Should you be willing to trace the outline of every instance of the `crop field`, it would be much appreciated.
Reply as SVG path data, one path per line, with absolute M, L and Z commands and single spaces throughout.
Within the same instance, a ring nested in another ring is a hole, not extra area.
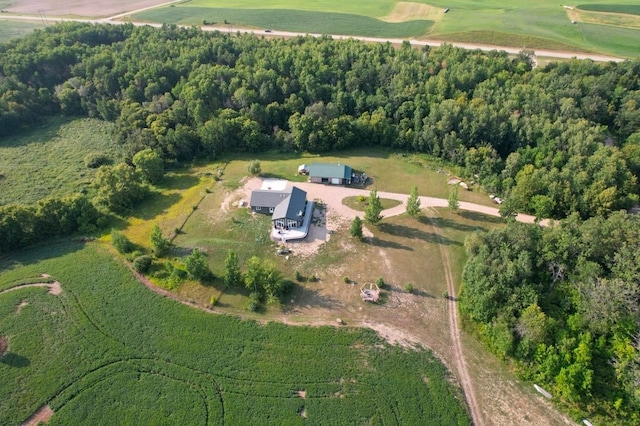
M 401 348 L 387 344 L 370 331 L 355 328 L 313 327 L 293 327 L 275 323 L 265 324 L 207 313 L 159 296 L 137 282 L 129 271 L 100 243 L 63 243 L 19 253 L 2 261 L 0 281 L 0 334 L 9 344 L 0 358 L 0 424 L 18 424 L 46 403 L 55 411 L 50 424 L 72 424 L 80 419 L 91 424 L 117 423 L 140 424 L 299 424 L 305 419 L 313 423 L 338 424 L 368 423 L 421 424 L 427 418 L 435 424 L 470 424 L 470 420 L 461 402 L 459 390 L 451 386 L 446 370 L 426 350 Z M 57 281 L 62 291 L 58 294 L 48 293 L 45 287 L 26 287 L 41 277 L 43 281 Z
M 31 203 L 49 196 L 63 196 L 75 192 L 86 190 L 97 169 L 87 168 L 84 159 L 89 154 L 96 153 L 103 154 L 115 161 L 119 158 L 118 147 L 112 143 L 110 133 L 112 125 L 98 119 L 52 119 L 36 129 L 4 138 L 0 142 L 0 205 L 12 203 Z
M 42 28 L 44 26 L 42 24 L 27 22 L 6 21 L 2 20 L 0 27 L 0 43 L 8 41 L 11 39 L 20 37 L 29 33 L 38 28 Z
M 222 26 L 230 22 L 229 28 L 244 27 L 259 29 L 273 29 L 306 33 L 323 33 L 382 37 L 423 38 L 535 49 L 582 51 L 632 57 L 640 56 L 640 46 L 634 41 L 640 38 L 640 28 L 633 22 L 639 13 L 636 0 L 618 0 L 611 4 L 605 4 L 600 0 L 565 7 L 551 0 L 541 0 L 536 2 L 500 0 L 488 3 L 469 0 L 433 0 L 426 2 L 399 2 L 388 0 L 341 2 L 304 2 L 289 0 L 265 3 L 254 0 L 231 1 L 227 0 L 194 0 L 135 14 L 132 18 L 159 22 L 201 25 L 203 21 Z

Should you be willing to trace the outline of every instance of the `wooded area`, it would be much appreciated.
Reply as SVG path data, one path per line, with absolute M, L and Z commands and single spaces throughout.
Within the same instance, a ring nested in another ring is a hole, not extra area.
M 618 212 L 606 218 L 595 217 L 585 221 L 574 215 L 557 226 L 546 228 L 513 222 L 504 228 L 468 237 L 466 243 L 469 259 L 463 272 L 464 284 L 460 299 L 460 309 L 493 351 L 502 357 L 512 357 L 521 376 L 541 385 L 563 401 L 572 413 L 597 412 L 607 418 L 633 424 L 640 422 L 640 309 L 640 216 Z
M 466 176 L 477 179 L 488 191 L 500 194 L 508 201 L 507 208 L 546 217 L 562 218 L 576 211 L 583 219 L 629 207 L 637 201 L 637 177 L 640 173 L 640 60 L 601 64 L 576 60 L 553 64 L 532 71 L 532 60 L 524 52 L 512 60 L 505 52 L 468 51 L 447 46 L 435 49 L 414 50 L 407 44 L 397 48 L 389 44 L 365 44 L 354 40 L 336 41 L 326 38 L 259 39 L 252 35 L 232 36 L 166 26 L 161 28 L 63 23 L 1 46 L 0 136 L 34 124 L 44 114 L 86 115 L 117 122 L 118 130 L 114 142 L 127 146 L 129 163 L 135 153 L 150 147 L 167 161 L 212 158 L 231 151 L 254 152 L 268 150 L 323 152 L 358 146 L 387 146 L 402 150 L 426 152 L 462 167 Z

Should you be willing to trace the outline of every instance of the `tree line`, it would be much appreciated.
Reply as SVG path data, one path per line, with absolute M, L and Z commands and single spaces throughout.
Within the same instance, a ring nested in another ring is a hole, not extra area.
M 543 217 L 561 218 L 576 212 L 583 218 L 608 214 L 637 202 L 640 167 L 640 60 L 600 64 L 587 60 L 573 60 L 533 70 L 531 58 L 524 52 L 512 59 L 504 52 L 483 52 L 450 47 L 412 49 L 407 42 L 397 49 L 390 44 L 367 44 L 352 40 L 338 41 L 325 37 L 266 40 L 250 35 L 232 35 L 166 26 L 160 28 L 62 23 L 0 46 L 0 135 L 6 135 L 51 114 L 86 115 L 117 123 L 117 142 L 127 148 L 129 162 L 141 150 L 152 149 L 166 161 L 187 161 L 197 158 L 213 158 L 228 152 L 256 152 L 268 150 L 323 152 L 361 146 L 386 146 L 401 150 L 426 152 L 459 166 L 462 174 L 507 199 L 509 208 Z
M 626 424 L 638 424 L 640 420 L 640 252 L 640 216 L 617 212 L 606 218 L 598 217 L 582 220 L 575 214 L 554 226 L 544 228 L 534 225 L 511 222 L 507 227 L 469 236 L 465 244 L 469 258 L 463 273 L 464 282 L 460 296 L 460 309 L 468 322 L 497 355 L 514 360 L 518 374 L 546 388 L 578 418 L 586 413 L 601 415 L 608 422 L 615 421 Z

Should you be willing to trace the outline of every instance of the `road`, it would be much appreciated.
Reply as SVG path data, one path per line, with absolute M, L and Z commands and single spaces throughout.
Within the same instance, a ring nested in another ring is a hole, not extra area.
M 523 49 L 506 46 L 497 46 L 481 44 L 450 42 L 443 40 L 423 40 L 392 38 L 383 38 L 343 35 L 330 35 L 334 40 L 353 39 L 371 43 L 384 43 L 401 44 L 406 41 L 415 46 L 425 46 L 438 47 L 443 44 L 447 44 L 464 49 L 488 51 L 502 50 L 510 54 L 518 54 Z M 182 0 L 174 0 L 158 5 L 121 13 L 104 18 L 94 19 L 69 18 L 46 16 L 46 22 L 74 22 L 119 24 L 128 23 L 138 26 L 146 25 L 155 27 L 159 27 L 163 24 L 137 21 L 119 21 L 117 20 L 144 11 L 171 4 Z M 588 59 L 598 62 L 622 62 L 623 58 L 597 54 L 573 52 L 544 50 L 535 50 L 535 56 L 559 59 Z M 286 37 L 307 36 L 320 37 L 325 35 L 314 33 L 306 33 L 272 30 L 268 34 L 263 31 L 249 28 L 233 27 L 228 25 L 218 26 L 207 26 L 199 27 L 204 31 L 209 31 L 251 33 L 273 37 Z M 17 15 L 4 13 L 0 15 L 0 20 L 14 20 L 42 22 L 42 17 L 31 15 Z

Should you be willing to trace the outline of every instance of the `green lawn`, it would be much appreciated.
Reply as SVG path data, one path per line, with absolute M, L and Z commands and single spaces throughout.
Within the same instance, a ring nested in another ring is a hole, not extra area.
M 114 124 L 95 119 L 75 119 L 53 118 L 34 129 L 22 132 L 17 135 L 3 138 L 0 142 L 0 204 L 19 203 L 28 204 L 49 196 L 61 196 L 80 191 L 86 191 L 96 171 L 85 166 L 84 157 L 90 153 L 99 153 L 107 155 L 115 161 L 119 158 L 118 146 L 112 141 L 111 131 Z
M 332 424 L 392 423 L 419 424 L 428 418 L 436 424 L 470 424 L 470 420 L 444 368 L 427 351 L 403 349 L 386 344 L 369 331 L 354 328 L 312 327 L 291 327 L 276 323 L 263 325 L 230 317 L 210 314 L 161 297 L 135 281 L 131 273 L 100 244 L 63 243 L 26 251 L 1 261 L 0 288 L 32 281 L 44 271 L 60 282 L 63 292 L 55 297 L 42 288 L 24 288 L 0 294 L 0 332 L 8 338 L 8 351 L 0 360 L 0 424 L 18 424 L 47 402 L 55 412 L 50 424 L 72 424 L 80 418 L 91 424 L 172 424 L 300 424 L 305 416 L 308 422 Z
M 640 29 L 614 25 L 608 21 L 571 24 L 573 19 L 563 5 L 551 0 L 541 0 L 534 2 L 522 0 L 496 0 L 479 2 L 472 0 L 445 0 L 419 1 L 414 3 L 428 5 L 438 10 L 450 9 L 447 14 L 435 14 L 433 19 L 405 14 L 399 23 L 383 22 L 385 17 L 393 14 L 396 1 L 390 0 L 339 2 L 334 0 L 327 2 L 304 2 L 289 0 L 265 3 L 255 0 L 195 0 L 143 12 L 133 18 L 159 22 L 200 25 L 205 20 L 222 26 L 226 21 L 237 27 L 266 28 L 299 32 L 339 34 L 383 37 L 428 38 L 449 41 L 470 42 L 539 49 L 586 51 L 636 58 L 640 53 L 640 45 L 634 41 L 640 39 Z M 638 14 L 637 0 L 617 0 L 615 4 L 603 4 L 601 0 L 584 1 L 577 8 L 581 10 L 604 11 L 613 14 Z

